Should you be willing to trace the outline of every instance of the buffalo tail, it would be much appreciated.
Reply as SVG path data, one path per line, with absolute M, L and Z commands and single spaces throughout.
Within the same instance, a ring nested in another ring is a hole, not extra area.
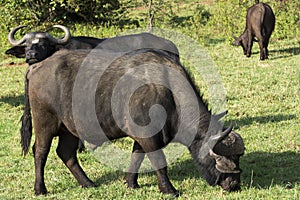
M 27 77 L 29 70 L 28 70 L 25 76 L 25 105 L 23 114 L 20 120 L 22 124 L 20 131 L 21 135 L 21 138 L 22 152 L 24 156 L 28 153 L 32 135 L 32 121 L 30 104 L 29 99 L 28 89 L 29 81 Z

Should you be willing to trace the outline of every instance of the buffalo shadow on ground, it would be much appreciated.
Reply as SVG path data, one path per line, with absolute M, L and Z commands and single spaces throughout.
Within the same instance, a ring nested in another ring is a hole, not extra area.
M 243 169 L 242 180 L 245 187 L 250 188 L 250 187 L 255 188 L 262 189 L 260 188 L 267 189 L 272 186 L 277 185 L 282 187 L 286 189 L 292 189 L 295 185 L 300 183 L 300 169 L 299 171 L 300 154 L 296 152 L 290 151 L 277 153 L 271 152 L 254 152 L 246 153 L 244 157 L 241 158 L 241 168 Z
M 292 151 L 288 151 L 286 152 L 275 153 L 265 152 L 253 152 L 247 153 L 241 157 L 240 162 L 241 167 L 243 171 L 241 176 L 242 186 L 242 191 L 250 188 L 267 189 L 273 186 L 277 185 L 286 189 L 292 189 L 295 185 L 300 183 L 300 171 L 299 166 L 300 158 L 300 154 Z M 192 177 L 201 179 L 200 173 L 195 165 L 191 159 L 183 162 L 178 163 L 168 170 L 169 172 L 171 181 L 174 180 L 182 181 L 188 177 Z M 179 188 L 184 190 L 184 185 Z
M 293 47 L 282 49 L 274 50 L 270 50 L 271 53 L 286 53 L 294 55 L 299 55 L 300 53 L 300 44 L 299 47 Z
M 248 117 L 250 116 L 240 118 L 238 119 L 233 120 L 233 122 L 235 126 L 235 128 L 241 128 L 239 127 L 250 125 L 254 123 L 264 124 L 272 122 L 276 122 L 287 121 L 295 119 L 297 116 L 294 114 L 290 114 L 286 115 L 282 114 L 278 114 L 276 115 L 270 115 L 260 116 Z
M 286 189 L 293 189 L 295 185 L 300 183 L 300 172 L 299 168 L 300 154 L 295 152 L 288 151 L 286 152 L 277 153 L 263 152 L 256 152 L 246 153 L 240 160 L 240 164 L 243 171 L 241 176 L 242 186 L 242 190 L 246 190 L 250 188 L 263 189 L 267 189 L 276 185 Z M 168 174 L 172 183 L 176 182 L 182 182 L 187 179 L 190 178 L 196 179 L 200 181 L 204 181 L 201 176 L 200 171 L 191 158 L 184 161 L 171 164 L 168 168 Z M 96 185 L 108 184 L 117 180 L 119 180 L 125 177 L 125 173 L 118 171 L 113 171 L 99 176 L 95 181 Z M 140 184 L 140 190 L 157 184 L 157 181 L 155 177 L 154 181 L 150 181 L 145 183 Z M 177 189 L 182 193 L 188 193 L 187 189 L 185 189 L 184 185 L 178 184 Z M 147 176 L 157 176 L 153 171 L 148 173 L 143 173 L 139 175 L 140 177 Z M 125 183 L 123 187 L 126 187 Z
M 293 47 L 281 49 L 271 50 L 269 51 L 271 55 L 270 58 L 271 60 L 276 59 L 285 58 L 293 56 L 298 55 L 300 54 L 300 46 L 298 47 Z
M 24 105 L 24 96 L 23 94 L 21 95 L 14 96 L 12 95 L 8 96 L 0 97 L 0 104 L 1 102 L 7 104 L 8 104 L 14 107 L 18 107 L 19 106 Z
M 298 47 L 295 46 L 295 47 L 284 48 L 280 49 L 275 49 L 269 50 L 269 59 L 272 60 L 283 58 L 291 57 L 292 56 L 299 55 L 300 53 L 300 46 Z M 251 53 L 253 54 L 259 54 L 259 51 L 255 51 L 253 52 Z

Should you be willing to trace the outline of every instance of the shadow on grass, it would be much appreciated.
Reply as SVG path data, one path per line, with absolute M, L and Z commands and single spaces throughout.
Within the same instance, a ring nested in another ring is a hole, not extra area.
M 292 48 L 279 49 L 275 50 L 271 50 L 269 51 L 271 55 L 269 58 L 272 60 L 283 58 L 291 57 L 292 56 L 299 55 L 300 53 L 300 47 L 290 47 Z
M 220 43 L 223 43 L 227 40 L 224 38 L 219 38 L 221 39 L 213 38 L 207 38 L 206 42 L 205 43 L 206 46 L 214 46 Z
M 0 98 L 0 102 L 6 103 L 9 104 L 14 107 L 17 107 L 24 104 L 24 95 L 19 95 L 17 96 L 8 96 L 2 97 Z
M 282 49 L 275 50 L 271 50 L 268 52 L 273 53 L 285 53 L 293 55 L 299 55 L 300 53 L 300 46 L 298 47 L 294 47 Z
M 235 125 L 238 129 L 239 128 L 243 126 L 250 125 L 254 123 L 266 124 L 267 123 L 274 122 L 278 122 L 291 120 L 296 118 L 297 116 L 293 114 L 287 115 L 280 114 L 276 115 L 271 115 L 261 116 L 249 117 L 245 117 L 238 119 L 234 120 Z
M 293 56 L 298 55 L 300 54 L 300 46 L 298 47 L 294 47 L 279 49 L 274 49 L 269 51 L 269 58 L 270 60 L 274 60 L 282 58 L 285 58 Z M 254 54 L 252 55 L 259 54 L 259 51 L 255 51 L 251 53 Z
M 240 164 L 243 171 L 241 177 L 242 185 L 243 189 L 252 188 L 263 189 L 267 189 L 275 185 L 288 189 L 291 189 L 295 187 L 295 185 L 300 183 L 300 170 L 299 168 L 300 154 L 295 152 L 288 151 L 288 152 L 277 153 L 261 152 L 254 152 L 244 155 L 240 160 Z M 193 161 L 191 159 L 180 163 L 178 163 L 173 167 L 169 169 L 169 178 L 172 180 L 182 181 L 189 177 L 203 180 L 199 171 Z
M 250 187 L 258 188 L 258 189 L 262 188 L 266 189 L 273 185 L 278 185 L 284 188 L 289 189 L 294 188 L 295 184 L 300 183 L 300 170 L 299 168 L 300 154 L 295 152 L 288 151 L 280 153 L 258 152 L 252 152 L 246 155 L 241 158 L 241 167 L 244 171 L 243 172 L 242 177 L 244 184 Z
M 248 188 L 267 189 L 275 185 L 288 189 L 294 188 L 296 184 L 300 184 L 300 173 L 299 166 L 300 154 L 295 152 L 288 151 L 288 152 L 277 153 L 261 152 L 254 152 L 244 155 L 240 160 L 240 164 L 243 171 L 241 176 L 242 184 L 242 189 L 246 190 Z M 182 162 L 179 162 L 168 167 L 168 174 L 171 181 L 177 181 L 182 182 L 189 178 L 199 179 L 199 181 L 204 181 L 197 167 L 192 159 L 188 159 Z M 98 179 L 94 181 L 98 186 L 104 184 L 108 184 L 126 176 L 124 172 L 118 171 L 113 171 L 98 177 Z M 141 188 L 149 187 L 154 184 L 157 184 L 157 181 L 155 172 L 141 173 L 139 176 L 155 176 L 154 182 L 152 181 L 141 184 Z M 184 192 L 184 185 L 177 189 L 180 189 Z M 126 187 L 125 183 L 123 187 Z

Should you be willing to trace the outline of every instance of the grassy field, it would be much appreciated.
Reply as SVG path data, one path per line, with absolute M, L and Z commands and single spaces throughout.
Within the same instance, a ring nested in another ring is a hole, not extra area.
M 299 117 L 300 109 L 299 83 L 300 79 L 300 47 L 296 40 L 289 41 L 274 41 L 270 47 L 270 60 L 260 62 L 257 45 L 254 46 L 253 55 L 250 59 L 242 56 L 242 49 L 233 47 L 224 42 L 212 43 L 205 48 L 217 66 L 227 92 L 227 105 L 229 112 L 226 121 L 235 121 L 235 130 L 241 134 L 245 141 L 246 152 L 240 163 L 243 170 L 242 179 L 242 191 L 233 193 L 225 193 L 218 187 L 210 187 L 202 179 L 188 153 L 169 166 L 169 175 L 175 187 L 183 193 L 179 199 L 300 199 L 300 172 L 299 168 L 300 160 L 300 121 Z M 0 186 L 0 199 L 32 199 L 36 198 L 49 199 L 164 199 L 172 198 L 158 192 L 156 177 L 154 173 L 143 174 L 139 177 L 141 188 L 136 190 L 126 189 L 123 179 L 124 174 L 100 163 L 88 152 L 79 155 L 83 167 L 92 180 L 97 183 L 98 188 L 86 189 L 79 188 L 77 183 L 55 154 L 56 139 L 50 153 L 46 168 L 45 179 L 50 194 L 44 197 L 35 197 L 33 191 L 34 173 L 32 153 L 24 158 L 21 155 L 19 131 L 20 125 L 19 121 L 23 107 L 23 82 L 26 65 L 2 65 L 0 69 L 1 86 L 0 107 L 1 112 L 0 121 L 0 175 L 1 179 Z
M 196 37 L 197 32 L 188 32 L 189 27 L 182 27 L 176 31 L 185 33 L 201 42 L 201 48 L 212 58 L 226 90 L 226 107 L 229 112 L 226 118 L 226 124 L 233 120 L 235 131 L 241 134 L 245 143 L 246 151 L 240 162 L 242 170 L 242 191 L 230 193 L 225 192 L 219 187 L 210 187 L 201 177 L 188 152 L 184 152 L 181 157 L 169 165 L 169 176 L 173 184 L 182 194 L 178 199 L 300 199 L 300 56 L 300 47 L 299 38 L 280 40 L 276 38 L 271 38 L 269 61 L 259 61 L 258 43 L 254 45 L 252 58 L 247 58 L 242 54 L 242 49 L 231 46 L 226 37 L 206 33 L 202 33 L 205 37 L 199 36 L 201 31 L 208 31 L 199 27 L 199 35 Z M 33 190 L 34 178 L 34 167 L 32 151 L 26 157 L 22 157 L 20 142 L 20 119 L 24 105 L 24 76 L 27 66 L 23 61 L 10 58 L 2 54 L 0 58 L 0 163 L 0 199 L 161 199 L 173 199 L 169 196 L 158 193 L 156 174 L 152 172 L 140 174 L 139 181 L 141 188 L 136 190 L 128 189 L 124 183 L 124 173 L 116 170 L 100 162 L 89 152 L 79 153 L 79 160 L 87 174 L 98 186 L 94 188 L 84 189 L 79 187 L 76 181 L 55 153 L 57 139 L 54 140 L 48 159 L 45 171 L 45 181 L 49 195 L 36 197 Z M 121 31 L 117 28 L 92 28 L 82 25 L 75 25 L 72 29 L 73 35 L 91 35 L 99 37 L 106 37 L 113 36 Z M 190 71 L 207 100 L 211 103 L 211 95 L 201 75 L 191 69 Z M 189 55 L 189 43 L 185 43 L 185 49 L 182 45 L 182 41 L 173 40 L 180 48 L 183 64 L 188 67 L 189 63 L 185 55 Z M 128 149 L 129 140 L 122 140 L 118 145 Z M 8 44 L 1 44 L 1 53 L 5 50 Z M 183 9 L 187 5 L 182 5 L 177 11 Z

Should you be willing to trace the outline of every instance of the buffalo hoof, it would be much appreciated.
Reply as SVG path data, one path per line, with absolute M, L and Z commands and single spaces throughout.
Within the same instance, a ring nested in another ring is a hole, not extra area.
M 135 189 L 140 188 L 140 187 L 137 181 L 135 180 L 131 180 L 130 178 L 132 177 L 126 177 L 125 179 L 125 183 L 129 189 L 130 188 Z
M 43 186 L 37 186 L 34 188 L 35 194 L 36 195 L 44 195 L 48 193 L 46 188 L 43 184 Z
M 160 192 L 165 193 L 163 194 L 168 194 L 174 197 L 178 197 L 180 196 L 180 192 L 178 191 L 173 187 L 167 186 L 168 187 L 164 186 L 163 187 L 159 187 Z
M 83 184 L 79 184 L 82 186 L 80 187 L 87 188 L 96 187 L 96 184 L 94 182 L 90 181 L 87 182 Z
M 141 187 L 139 185 L 138 183 L 130 183 L 126 182 L 128 188 L 136 189 Z
M 139 188 L 140 188 L 140 187 L 137 181 L 138 177 L 138 174 L 134 173 L 127 173 L 125 179 L 125 184 L 127 184 L 127 187 L 130 188 L 134 189 Z

